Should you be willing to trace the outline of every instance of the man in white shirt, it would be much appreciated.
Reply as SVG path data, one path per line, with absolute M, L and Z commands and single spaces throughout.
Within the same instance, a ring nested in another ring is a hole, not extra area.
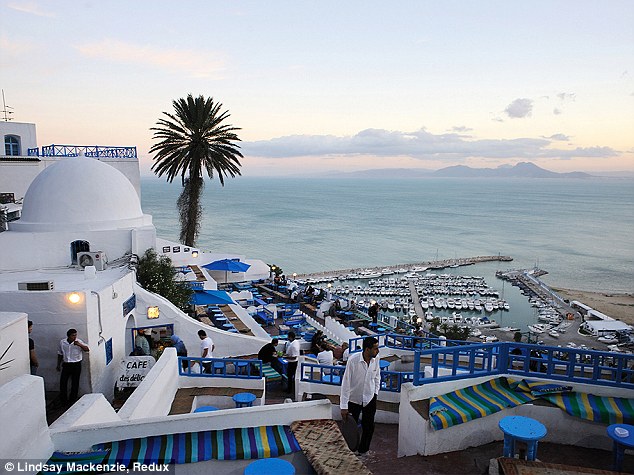
M 298 358 L 300 355 L 300 345 L 293 330 L 288 333 L 288 344 L 287 344 L 285 357 L 287 361 L 287 380 L 288 384 L 287 393 L 294 395 L 295 387 L 295 376 L 298 364 Z
M 88 352 L 89 348 L 83 341 L 77 338 L 77 329 L 69 329 L 67 332 L 67 338 L 60 340 L 58 351 L 57 372 L 61 371 L 60 384 L 60 402 L 65 406 L 69 401 L 71 405 L 77 400 L 81 370 L 81 364 L 83 357 L 83 352 Z M 67 388 L 69 379 L 71 379 L 71 384 L 70 399 Z
M 358 423 L 359 415 L 362 414 L 362 434 L 358 449 L 358 454 L 365 454 L 369 449 L 374 429 L 374 419 L 376 411 L 376 403 L 381 381 L 380 367 L 378 355 L 379 351 L 378 339 L 372 337 L 368 337 L 363 340 L 363 351 L 352 354 L 348 359 L 341 386 L 340 407 L 344 422 L 350 414 Z
M 201 346 L 200 344 L 202 358 L 212 358 L 213 354 L 212 353 L 215 347 L 211 338 L 207 336 L 206 332 L 203 330 L 199 330 L 198 335 L 201 341 Z M 206 363 L 202 363 L 203 373 L 211 374 L 211 370 L 212 362 L 208 362 Z
M 317 355 L 317 360 L 320 365 L 328 365 L 332 366 L 334 363 L 334 358 L 333 351 L 325 348 L 323 346 L 319 346 L 319 351 Z

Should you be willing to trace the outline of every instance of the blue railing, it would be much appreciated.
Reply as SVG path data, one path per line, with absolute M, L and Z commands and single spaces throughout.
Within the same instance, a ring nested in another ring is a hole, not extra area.
M 179 375 L 183 376 L 200 377 L 215 377 L 239 379 L 259 379 L 263 378 L 262 367 L 262 361 L 255 359 L 221 358 L 179 357 Z
M 387 347 L 395 349 L 415 351 L 413 350 L 427 349 L 439 347 L 470 346 L 480 344 L 479 343 L 461 340 L 449 340 L 438 337 L 425 331 L 425 336 L 421 336 L 405 335 L 396 333 L 378 334 L 374 336 L 379 342 L 379 347 Z M 366 336 L 349 339 L 349 343 L 350 353 L 354 353 L 362 350 L 362 344 Z
M 517 343 L 501 342 L 490 344 L 479 344 L 457 347 L 447 347 L 415 351 L 413 384 L 418 385 L 428 382 L 438 382 L 484 376 L 493 376 L 508 374 L 524 377 L 542 377 L 548 379 L 634 389 L 634 355 L 555 347 Z M 432 368 L 431 378 L 425 378 L 421 368 L 421 357 L 429 361 L 428 366 Z
M 323 365 L 312 363 L 302 363 L 301 368 L 301 381 L 314 383 L 334 385 L 339 386 L 341 385 L 341 380 L 345 371 L 345 366 L 337 366 Z
M 48 146 L 42 146 L 41 151 L 37 148 L 29 148 L 27 152 L 29 156 L 58 157 L 74 157 L 84 153 L 86 157 L 103 158 L 137 158 L 137 152 L 136 147 L 100 146 L 57 145 L 53 144 Z

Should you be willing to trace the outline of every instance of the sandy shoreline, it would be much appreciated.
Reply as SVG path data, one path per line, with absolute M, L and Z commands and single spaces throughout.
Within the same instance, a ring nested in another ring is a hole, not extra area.
M 634 294 L 626 293 L 592 292 L 552 287 L 559 295 L 565 299 L 580 301 L 598 311 L 631 325 L 634 325 Z

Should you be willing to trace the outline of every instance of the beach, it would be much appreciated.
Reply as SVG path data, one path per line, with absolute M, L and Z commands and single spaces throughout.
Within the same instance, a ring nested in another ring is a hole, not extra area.
M 630 325 L 634 325 L 634 294 L 626 293 L 596 292 L 557 288 L 552 288 L 562 297 L 571 301 L 576 300 L 592 308 L 609 316 L 620 320 Z

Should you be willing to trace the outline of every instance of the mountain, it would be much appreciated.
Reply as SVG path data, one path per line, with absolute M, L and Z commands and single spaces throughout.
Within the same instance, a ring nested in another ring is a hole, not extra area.
M 490 168 L 473 168 L 461 165 L 448 167 L 440 169 L 433 173 L 433 176 L 446 177 L 509 177 L 532 178 L 588 178 L 593 176 L 583 172 L 556 173 L 542 168 L 532 163 L 526 162 L 521 162 L 513 166 L 502 166 L 494 169 Z

